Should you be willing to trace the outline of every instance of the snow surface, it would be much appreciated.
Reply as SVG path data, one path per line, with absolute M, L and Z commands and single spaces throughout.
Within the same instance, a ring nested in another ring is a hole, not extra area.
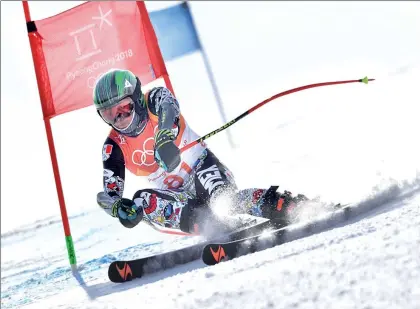
M 97 179 L 101 179 L 101 166 L 96 157 L 104 138 L 102 133 L 83 132 L 87 162 L 78 162 L 78 168 L 63 168 L 64 185 L 77 257 L 79 274 L 74 277 L 69 268 L 62 227 L 56 204 L 44 205 L 55 194 L 52 175 L 49 183 L 39 179 L 48 168 L 35 166 L 30 187 L 22 180 L 26 196 L 39 196 L 40 184 L 50 185 L 52 196 L 44 196 L 31 206 L 33 215 L 54 214 L 31 224 L 1 232 L 1 308 L 195 308 L 358 308 L 420 308 L 420 145 L 418 135 L 420 131 L 420 93 L 417 89 L 420 73 L 418 66 L 420 53 L 415 50 L 419 27 L 411 27 L 409 15 L 401 24 L 383 14 L 381 22 L 368 18 L 377 11 L 376 3 L 363 9 L 355 7 L 343 22 L 345 32 L 336 31 L 332 45 L 330 36 L 322 36 L 322 41 L 306 44 L 311 33 L 300 28 L 307 12 L 319 28 L 314 33 L 333 28 L 316 19 L 340 18 L 323 7 L 318 8 L 326 15 L 311 15 L 306 4 L 296 4 L 294 14 L 300 18 L 280 19 L 286 24 L 275 27 L 276 13 L 261 21 L 268 31 L 252 30 L 253 24 L 247 25 L 245 40 L 227 33 L 224 48 L 208 43 L 215 26 L 234 32 L 229 25 L 237 7 L 232 4 L 219 14 L 225 18 L 215 25 L 213 14 L 197 13 L 199 23 L 212 25 L 203 36 L 225 101 L 231 119 L 274 93 L 310 83 L 341 79 L 362 78 L 365 74 L 378 80 L 368 85 L 356 84 L 314 89 L 276 100 L 234 125 L 232 132 L 238 147 L 229 151 L 219 134 L 211 138 L 209 144 L 235 174 L 240 187 L 267 187 L 275 183 L 281 188 L 304 193 L 310 197 L 320 196 L 324 201 L 360 202 L 366 211 L 346 224 L 269 249 L 209 267 L 197 261 L 122 284 L 109 283 L 106 268 L 114 259 L 130 259 L 175 249 L 196 242 L 201 238 L 162 235 L 143 224 L 133 229 L 125 229 L 93 204 Z M 211 90 L 191 86 L 191 81 L 174 76 L 173 83 L 187 119 L 201 135 L 218 126 L 214 110 L 205 114 L 194 105 L 199 97 L 203 106 L 211 106 Z M 55 132 L 61 166 L 73 161 L 62 158 L 73 154 L 65 150 L 74 134 L 69 114 L 59 119 L 63 126 Z M 167 67 L 175 73 L 204 66 L 199 55 L 191 55 Z M 24 216 L 15 211 L 16 204 L 9 202 L 7 221 L 14 223 Z M 281 45 L 269 45 L 283 27 Z M 251 63 L 252 47 L 264 62 Z M 356 11 L 367 15 L 359 23 L 352 20 Z M 91 168 L 93 173 L 80 180 L 80 171 Z M 84 195 L 74 194 L 74 183 L 85 190 Z M 140 185 L 130 177 L 128 186 L 136 190 Z M 248 8 L 245 19 L 254 18 L 252 7 Z M 236 55 L 247 59 L 228 65 Z M 361 45 L 367 49 L 368 56 L 360 55 Z M 247 64 L 250 74 L 243 74 L 243 62 Z M 230 71 L 240 72 L 238 76 L 228 79 Z M 92 122 L 92 126 L 107 130 L 102 124 Z M 8 166 L 15 155 L 28 155 L 9 153 Z M 272 61 L 281 54 L 287 61 Z M 388 28 L 378 33 L 384 20 Z M 394 14 L 404 16 L 402 8 Z M 21 74 L 10 80 L 15 84 Z M 317 53 L 309 53 L 312 44 Z M 84 211 L 76 212 L 77 207 L 85 207 Z M 4 186 L 2 181 L 2 216 Z M 387 13 L 394 17 L 392 6 Z M 361 41 L 362 30 L 368 31 Z M 22 36 L 27 37 L 22 23 Z M 201 71 L 194 78 L 206 75 Z M 405 24 L 408 31 L 400 31 Z M 359 24 L 360 31 L 352 30 Z M 10 134 L 10 144 L 15 136 Z
M 7 257 L 7 262 L 2 262 L 2 308 L 15 308 L 20 305 L 29 304 L 24 308 L 139 308 L 271 308 L 417 308 L 420 301 L 420 260 L 419 256 L 420 236 L 420 187 L 416 184 L 402 196 L 399 187 L 394 187 L 386 197 L 373 198 L 367 203 L 374 206 L 375 200 L 383 205 L 348 224 L 328 231 L 209 267 L 197 261 L 122 284 L 114 284 L 107 281 L 107 264 L 116 258 L 130 258 L 179 247 L 188 242 L 183 236 L 172 242 L 156 237 L 155 241 L 130 247 L 122 232 L 117 237 L 106 231 L 116 231 L 107 225 L 86 228 L 89 222 L 96 213 L 87 214 L 73 219 L 77 228 L 85 228 L 85 236 L 76 239 L 76 247 L 83 260 L 79 262 L 80 276 L 73 277 L 62 254 L 63 250 L 59 224 L 47 225 L 37 229 L 7 237 L 2 242 L 3 259 Z M 12 252 L 22 252 L 19 246 L 26 246 L 36 244 L 24 251 L 34 250 L 31 258 L 18 254 L 13 256 Z M 49 251 L 38 252 L 43 240 L 48 242 Z M 139 233 L 146 232 L 147 227 L 139 227 Z

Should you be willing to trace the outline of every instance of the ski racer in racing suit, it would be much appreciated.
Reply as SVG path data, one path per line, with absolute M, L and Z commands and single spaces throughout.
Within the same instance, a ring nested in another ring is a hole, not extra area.
M 277 192 L 268 197 L 264 195 L 266 189 L 252 189 L 238 190 L 231 172 L 203 142 L 196 145 L 181 153 L 179 149 L 200 137 L 191 129 L 182 115 L 178 101 L 166 87 L 156 87 L 145 93 L 142 92 L 140 80 L 131 71 L 115 69 L 107 72 L 97 81 L 93 94 L 93 100 L 98 113 L 103 120 L 112 127 L 110 132 L 104 143 L 102 152 L 103 168 L 103 190 L 97 194 L 97 202 L 108 214 L 119 219 L 122 225 L 128 228 L 134 227 L 143 219 L 156 225 L 189 233 L 201 233 L 206 223 L 212 224 L 218 220 L 211 208 L 219 196 L 229 196 L 233 206 L 233 211 L 272 219 L 275 218 L 287 225 L 287 210 L 306 198 L 301 194 L 294 198 L 288 190 L 281 194 Z M 131 200 L 123 197 L 125 176 L 125 169 L 138 176 L 146 177 L 155 188 L 138 189 Z

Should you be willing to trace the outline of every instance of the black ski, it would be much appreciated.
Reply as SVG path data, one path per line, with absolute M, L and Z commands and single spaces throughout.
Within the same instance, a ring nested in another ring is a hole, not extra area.
M 167 269 L 179 264 L 184 264 L 194 260 L 199 259 L 204 244 L 200 243 L 192 246 L 186 247 L 181 249 L 147 257 L 124 261 L 114 261 L 109 265 L 108 274 L 109 279 L 113 282 L 118 283 L 129 281 L 135 278 L 141 278 L 144 274 L 151 273 L 161 270 Z
M 140 278 L 145 274 L 167 269 L 175 266 L 176 265 L 184 264 L 195 260 L 200 259 L 204 248 L 207 244 L 215 242 L 223 242 L 246 238 L 260 233 L 264 230 L 272 226 L 272 222 L 268 220 L 256 224 L 256 220 L 251 220 L 251 221 L 239 228 L 227 234 L 216 237 L 211 240 L 176 250 L 164 253 L 143 258 L 124 261 L 122 260 L 118 260 L 113 262 L 109 265 L 108 274 L 109 279 L 113 282 L 119 283 L 132 280 L 134 278 Z M 278 186 L 271 186 L 264 195 L 263 198 L 271 194 L 274 194 L 278 187 Z
M 209 241 L 200 243 L 176 250 L 164 253 L 143 258 L 124 261 L 120 260 L 112 262 L 109 266 L 108 273 L 109 279 L 113 282 L 119 283 L 127 281 L 130 281 L 135 278 L 140 278 L 145 274 L 167 269 L 178 265 L 187 263 L 201 258 L 202 251 L 206 244 L 217 241 L 229 241 L 251 236 L 261 232 L 261 231 L 270 226 L 270 221 L 268 220 L 258 223 L 255 220 L 253 224 L 244 226 L 226 235 L 220 236 Z
M 202 254 L 202 259 L 205 264 L 212 265 L 244 255 L 269 248 L 313 234 L 331 227 L 330 222 L 337 222 L 338 217 L 347 219 L 352 205 L 344 205 L 338 204 L 334 206 L 334 210 L 328 213 L 328 217 L 301 225 L 291 225 L 269 231 L 249 237 L 228 242 L 215 242 L 205 245 Z

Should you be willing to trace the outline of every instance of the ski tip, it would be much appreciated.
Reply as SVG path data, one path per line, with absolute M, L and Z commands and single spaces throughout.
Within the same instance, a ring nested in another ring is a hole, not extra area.
M 129 264 L 123 261 L 113 261 L 109 266 L 108 272 L 108 276 L 111 281 L 116 283 L 120 283 L 128 281 L 131 281 L 133 278 L 133 272 Z
M 227 256 L 223 247 L 221 244 L 207 244 L 203 250 L 202 254 L 202 258 L 203 262 L 207 265 L 215 265 L 223 261 L 227 258 Z
M 369 79 L 366 75 L 365 77 L 359 80 L 359 81 L 363 83 L 368 84 L 369 81 L 373 81 L 376 79 Z

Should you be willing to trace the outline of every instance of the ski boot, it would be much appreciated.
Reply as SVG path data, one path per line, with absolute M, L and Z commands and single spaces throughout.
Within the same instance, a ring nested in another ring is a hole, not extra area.
M 301 206 L 305 202 L 310 200 L 302 194 L 298 194 L 297 196 L 293 196 L 291 192 L 286 190 L 282 193 L 277 192 L 278 186 L 271 186 L 261 197 L 258 202 L 261 212 L 262 217 L 270 219 L 272 221 L 272 225 L 276 228 L 280 228 L 289 225 L 292 221 L 292 219 L 297 207 Z

